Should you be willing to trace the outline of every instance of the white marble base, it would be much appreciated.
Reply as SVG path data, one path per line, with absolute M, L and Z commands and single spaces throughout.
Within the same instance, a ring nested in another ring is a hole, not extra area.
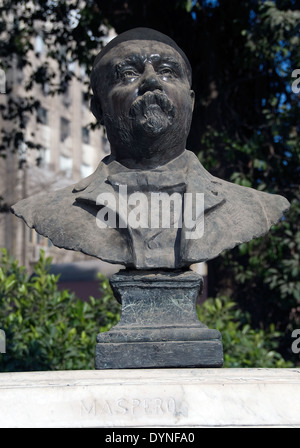
M 141 370 L 63 371 L 19 373 L 0 373 L 0 427 L 147 427 L 151 428 L 176 427 L 238 427 L 277 426 L 300 427 L 300 369 L 151 369 Z

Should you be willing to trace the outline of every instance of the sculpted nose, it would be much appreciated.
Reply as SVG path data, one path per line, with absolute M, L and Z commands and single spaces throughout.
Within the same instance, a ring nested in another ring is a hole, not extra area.
M 147 67 L 141 80 L 139 87 L 139 95 L 142 95 L 148 91 L 161 90 L 163 90 L 161 83 L 155 72 L 155 71 L 152 66 L 149 68 Z

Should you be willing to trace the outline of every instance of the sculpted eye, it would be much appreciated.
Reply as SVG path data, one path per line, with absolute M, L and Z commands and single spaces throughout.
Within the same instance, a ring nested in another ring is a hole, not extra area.
M 171 69 L 169 68 L 164 68 L 160 70 L 160 73 L 163 74 L 171 74 L 173 73 Z
M 121 75 L 123 79 L 128 79 L 135 78 L 139 75 L 138 74 L 135 70 L 131 69 L 126 69 L 122 71 Z
M 174 70 L 170 67 L 162 67 L 158 72 L 160 76 L 167 79 L 175 76 Z

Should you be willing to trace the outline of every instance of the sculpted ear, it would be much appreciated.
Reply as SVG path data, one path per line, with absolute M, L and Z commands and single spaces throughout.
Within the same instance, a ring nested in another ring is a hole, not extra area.
M 99 100 L 94 96 L 92 96 L 91 101 L 91 110 L 94 115 L 100 124 L 104 125 L 103 118 L 103 114 L 101 106 Z

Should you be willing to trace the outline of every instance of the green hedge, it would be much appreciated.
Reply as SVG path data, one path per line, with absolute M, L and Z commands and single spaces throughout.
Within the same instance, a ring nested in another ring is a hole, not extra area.
M 107 279 L 101 275 L 99 279 L 99 298 L 90 297 L 89 301 L 82 301 L 66 290 L 60 291 L 57 285 L 59 277 L 48 273 L 51 261 L 42 251 L 33 276 L 29 276 L 25 269 L 9 256 L 6 251 L 2 249 L 0 263 L 0 329 L 4 330 L 6 335 L 6 354 L 0 354 L 0 371 L 23 371 L 79 369 L 93 369 L 96 335 L 101 331 L 106 331 L 118 322 L 120 315 L 120 306 L 114 298 Z M 293 365 L 285 361 L 276 350 L 278 335 L 271 326 L 269 332 L 251 329 L 249 317 L 241 312 L 227 297 L 208 300 L 198 309 L 200 320 L 210 327 L 219 329 L 222 333 L 225 357 L 225 367 L 288 367 Z
M 57 282 L 59 277 L 48 273 L 51 262 L 42 252 L 39 260 L 35 267 L 35 274 L 29 277 L 24 268 L 18 265 L 17 261 L 10 258 L 4 249 L 0 265 L 0 328 L 4 330 L 6 335 L 6 354 L 0 354 L 0 371 L 22 371 L 80 369 L 94 369 L 96 335 L 101 331 L 107 330 L 119 320 L 119 306 L 116 300 L 111 300 L 111 294 L 108 282 L 105 278 L 100 284 L 99 296 L 102 298 L 97 300 L 92 297 L 86 302 L 79 299 L 71 292 L 58 290 Z
M 211 328 L 216 328 L 221 331 L 224 351 L 224 367 L 258 367 L 270 368 L 285 367 L 293 367 L 292 361 L 285 361 L 279 352 L 276 351 L 280 341 L 281 334 L 275 330 L 275 325 L 271 324 L 268 331 L 261 329 L 255 329 L 251 327 L 250 315 L 241 311 L 238 307 L 236 303 L 232 302 L 229 297 L 224 296 L 216 299 L 209 299 L 202 304 L 198 309 L 198 316 L 201 321 Z

